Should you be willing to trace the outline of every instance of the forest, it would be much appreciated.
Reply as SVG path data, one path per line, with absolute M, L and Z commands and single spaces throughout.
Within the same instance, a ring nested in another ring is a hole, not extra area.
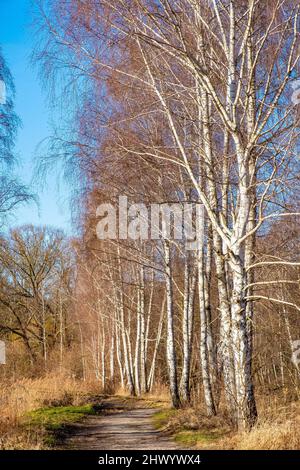
M 39 147 L 36 162 L 37 178 L 45 179 L 59 167 L 72 190 L 70 205 L 74 229 L 72 236 L 51 225 L 7 223 L 16 206 L 35 203 L 32 189 L 21 184 L 14 174 L 14 144 L 20 121 L 14 110 L 14 83 L 5 59 L 0 56 L 0 78 L 6 85 L 6 101 L 0 101 L 0 146 L 1 164 L 0 215 L 3 228 L 0 237 L 0 338 L 6 346 L 6 364 L 0 365 L 0 447 L 4 449 L 38 449 L 50 446 L 46 428 L 37 420 L 39 410 L 73 406 L 81 409 L 97 397 L 120 397 L 133 403 L 159 403 L 162 408 L 154 419 L 183 446 L 207 449 L 299 449 L 300 345 L 300 162 L 299 158 L 300 116 L 300 2 L 291 0 L 56 0 L 37 0 L 34 7 L 32 67 L 36 68 L 56 119 L 50 137 Z

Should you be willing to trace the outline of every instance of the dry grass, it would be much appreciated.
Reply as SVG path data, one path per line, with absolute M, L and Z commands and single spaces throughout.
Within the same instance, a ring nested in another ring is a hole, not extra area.
M 179 444 L 188 448 L 194 447 L 204 449 L 217 449 L 221 448 L 220 443 L 222 439 L 232 434 L 231 430 L 226 420 L 221 416 L 211 417 L 207 417 L 202 408 L 196 408 L 185 407 L 187 408 L 177 410 L 173 409 L 165 409 L 155 414 L 153 419 L 155 427 L 164 431 L 172 435 Z
M 158 384 L 154 386 L 152 391 L 141 395 L 136 397 L 133 397 L 129 395 L 127 390 L 121 387 L 114 388 L 113 393 L 107 393 L 113 395 L 125 400 L 128 406 L 130 400 L 135 407 L 139 407 L 163 408 L 168 408 L 171 406 L 170 395 L 168 387 L 164 385 Z
M 86 403 L 91 396 L 99 394 L 100 390 L 99 383 L 78 381 L 70 377 L 57 374 L 50 374 L 41 378 L 35 379 L 24 379 L 14 382 L 8 381 L 0 383 L 0 449 L 37 449 L 42 448 L 44 436 L 39 432 L 25 430 L 22 426 L 23 416 L 27 413 L 36 409 L 47 406 L 64 406 L 73 405 L 77 406 Z
M 249 450 L 253 449 L 262 450 L 300 450 L 300 444 L 299 423 L 297 424 L 291 421 L 286 422 L 277 424 L 275 423 L 266 423 L 258 425 L 250 432 L 242 434 L 237 437 L 236 449 L 243 450 Z
M 152 390 L 152 391 L 143 395 L 142 396 L 149 399 L 150 400 L 158 400 L 165 403 L 170 404 L 170 393 L 168 387 L 165 385 L 159 384 L 155 384 Z M 128 397 L 128 390 L 119 386 L 115 388 L 114 393 L 117 396 L 124 397 Z
M 258 423 L 250 432 L 238 434 L 232 431 L 226 413 L 220 413 L 218 417 L 208 418 L 202 406 L 194 408 L 189 407 L 179 410 L 173 410 L 169 408 L 169 395 L 166 387 L 158 386 L 153 392 L 138 400 L 131 398 L 133 407 L 142 406 L 158 406 L 162 411 L 155 415 L 154 420 L 156 427 L 161 428 L 173 435 L 180 444 L 202 449 L 246 449 L 283 450 L 300 448 L 300 406 L 299 402 L 287 404 L 279 400 L 272 400 L 272 397 L 259 397 L 258 401 L 260 418 Z M 39 408 L 55 406 L 81 406 L 94 399 L 101 393 L 99 382 L 85 382 L 74 379 L 68 376 L 53 373 L 37 379 L 23 379 L 15 382 L 7 380 L 0 383 L 0 449 L 39 449 L 44 447 L 44 439 L 43 430 L 27 429 L 22 426 L 24 415 Z M 127 405 L 129 398 L 126 392 L 116 389 L 116 395 L 122 396 Z
M 232 430 L 225 414 L 220 413 L 218 417 L 208 418 L 201 407 L 195 408 L 187 408 L 179 410 L 165 409 L 154 416 L 154 423 L 156 427 L 164 430 L 172 434 L 177 442 L 188 447 L 193 446 L 199 449 L 218 449 L 227 450 L 231 449 L 240 450 L 293 450 L 300 449 L 300 405 L 298 401 L 287 405 L 278 404 L 263 408 L 260 402 L 260 417 L 256 426 L 249 432 L 237 433 Z
M 155 384 L 151 392 L 150 392 L 145 395 L 148 399 L 153 400 L 158 400 L 161 402 L 165 402 L 166 404 L 170 404 L 170 393 L 169 389 L 166 385 L 157 383 L 159 384 Z
M 260 418 L 257 424 L 250 432 L 241 434 L 235 437 L 236 443 L 235 448 L 243 450 L 257 449 L 258 450 L 300 450 L 300 405 L 298 401 L 289 405 L 281 406 L 272 409 L 267 409 Z

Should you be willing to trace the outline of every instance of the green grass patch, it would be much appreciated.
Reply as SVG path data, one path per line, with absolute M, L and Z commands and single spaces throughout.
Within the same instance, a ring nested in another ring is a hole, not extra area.
M 80 421 L 87 416 L 97 414 L 97 407 L 91 404 L 87 404 L 82 406 L 65 406 L 41 408 L 27 413 L 24 419 L 24 426 L 32 428 L 41 428 L 44 433 L 44 441 L 46 445 L 50 447 L 55 445 L 62 436 L 64 430 L 73 424 Z
M 54 430 L 62 427 L 63 426 L 72 424 L 81 420 L 87 415 L 92 415 L 97 413 L 93 405 L 88 404 L 81 406 L 69 406 L 55 407 L 43 408 L 35 410 L 27 414 L 25 420 L 25 424 L 33 426 L 43 426 L 47 429 Z
M 191 445 L 193 446 L 199 443 L 204 444 L 206 443 L 210 443 L 220 438 L 221 437 L 220 433 L 215 432 L 201 431 L 181 431 L 174 435 L 174 437 L 175 441 L 184 445 Z
M 165 402 L 161 401 L 156 401 L 145 399 L 144 400 L 145 404 L 147 408 L 151 408 L 154 409 L 156 408 L 161 410 L 162 407 L 165 406 Z
M 170 409 L 163 409 L 153 415 L 153 422 L 156 429 L 169 430 L 172 434 L 172 438 L 180 445 L 188 447 L 192 447 L 198 444 L 205 446 L 213 443 L 224 436 L 224 430 L 220 429 L 191 429 L 188 424 L 180 423 L 180 419 L 176 419 L 176 414 L 182 412 L 182 410 Z
M 153 419 L 154 425 L 157 429 L 165 427 L 168 423 L 171 417 L 175 415 L 177 412 L 177 410 L 175 409 L 166 409 L 158 412 L 153 415 Z

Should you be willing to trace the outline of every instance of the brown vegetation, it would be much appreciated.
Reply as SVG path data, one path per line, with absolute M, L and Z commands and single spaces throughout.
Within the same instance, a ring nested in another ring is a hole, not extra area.
M 65 121 L 50 142 L 40 167 L 60 154 L 66 157 L 66 177 L 77 186 L 76 211 L 79 230 L 76 237 L 68 240 L 61 232 L 48 227 L 18 227 L 0 241 L 0 337 L 12 346 L 8 350 L 8 366 L 2 369 L 3 383 L 12 384 L 7 399 L 8 421 L 19 423 L 21 415 L 51 399 L 58 403 L 70 394 L 72 403 L 81 397 L 74 390 L 95 382 L 100 392 L 111 393 L 118 389 L 133 396 L 155 395 L 155 390 L 167 388 L 173 410 L 165 415 L 165 424 L 181 442 L 225 448 L 297 448 L 300 442 L 298 429 L 300 312 L 299 191 L 299 118 L 291 97 L 292 81 L 299 71 L 300 4 L 291 0 L 275 1 L 114 0 L 110 1 L 40 1 L 37 20 L 41 41 L 35 57 L 47 84 L 56 92 L 55 103 L 67 105 Z M 168 231 L 166 211 L 171 214 L 170 229 L 174 229 L 176 218 L 172 205 L 189 220 L 193 235 L 182 231 L 183 222 L 178 223 L 176 232 Z M 129 237 L 118 224 L 120 196 L 127 209 Z M 158 218 L 150 218 L 155 236 L 149 237 L 150 207 L 158 207 Z M 204 208 L 199 216 L 187 214 L 186 204 Z M 186 244 L 196 237 L 202 241 L 195 250 L 188 250 Z M 31 388 L 28 397 L 19 390 Z

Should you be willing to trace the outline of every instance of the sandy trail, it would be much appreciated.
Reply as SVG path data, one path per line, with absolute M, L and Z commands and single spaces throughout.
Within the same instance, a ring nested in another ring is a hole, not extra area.
M 74 426 L 71 433 L 66 439 L 63 446 L 66 449 L 91 450 L 177 450 L 179 449 L 171 439 L 163 433 L 155 429 L 152 422 L 152 416 L 158 409 L 144 408 L 131 408 L 123 402 L 113 401 L 109 401 L 105 403 L 105 414 L 101 415 L 88 417 L 85 421 Z

